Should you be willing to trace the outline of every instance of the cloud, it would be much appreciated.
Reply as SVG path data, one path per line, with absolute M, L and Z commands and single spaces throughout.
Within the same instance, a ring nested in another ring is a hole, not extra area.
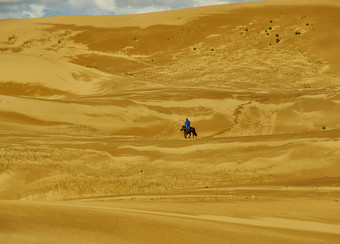
M 202 6 L 215 5 L 224 4 L 228 4 L 232 2 L 232 1 L 216 0 L 208 0 L 210 1 L 202 0 L 193 0 L 194 5 L 195 7 Z
M 7 18 L 30 18 L 50 16 L 69 15 L 98 15 L 131 14 L 151 12 L 176 9 L 229 3 L 249 1 L 252 0 L 0 0 L 0 19 Z
M 113 12 L 117 9 L 116 2 L 115 0 L 94 0 L 95 5 L 100 9 L 103 11 L 108 13 Z
M 32 0 L 34 1 L 30 0 L 0 0 L 0 4 L 3 3 L 40 3 L 53 2 L 57 2 L 61 0 Z
M 34 18 L 43 17 L 46 10 L 46 7 L 42 5 L 34 4 L 30 4 L 32 5 L 29 5 L 30 10 L 23 10 L 22 15 L 25 18 Z
M 143 13 L 161 11 L 177 9 L 193 7 L 192 0 L 116 0 L 117 10 L 115 11 L 119 14 L 120 14 Z
M 42 8 L 36 7 L 34 3 L 32 4 L 31 4 L 27 2 L 15 3 L 17 2 L 5 3 L 1 2 L 0 5 L 0 18 L 22 18 L 37 17 L 40 11 L 40 15 L 43 14 L 42 9 Z M 40 17 L 42 17 L 42 16 L 38 16 Z

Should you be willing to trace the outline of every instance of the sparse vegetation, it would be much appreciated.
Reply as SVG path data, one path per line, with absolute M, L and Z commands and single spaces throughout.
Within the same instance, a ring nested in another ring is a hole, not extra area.
M 8 36 L 8 41 L 12 41 L 17 39 L 17 38 L 14 34 L 12 35 L 9 37 Z
M 98 67 L 97 66 L 89 65 L 85 65 L 85 67 L 90 68 L 98 69 Z
M 279 43 L 280 41 L 281 40 L 277 38 L 276 41 L 276 43 Z
M 298 31 L 297 32 L 296 30 L 295 35 L 300 35 L 302 33 Z
M 16 42 L 17 38 L 17 36 L 13 34 L 14 35 L 9 36 L 8 38 L 8 42 L 6 43 L 10 44 L 14 44 Z
M 22 44 L 25 46 L 30 45 L 32 43 L 31 39 L 30 41 L 26 41 Z
M 325 130 L 327 129 L 326 126 L 322 126 L 322 129 Z

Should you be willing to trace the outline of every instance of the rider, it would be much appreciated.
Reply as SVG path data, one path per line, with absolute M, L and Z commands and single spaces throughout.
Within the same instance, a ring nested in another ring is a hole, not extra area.
M 186 118 L 185 125 L 187 126 L 189 133 L 190 131 L 190 120 L 189 122 L 188 118 Z

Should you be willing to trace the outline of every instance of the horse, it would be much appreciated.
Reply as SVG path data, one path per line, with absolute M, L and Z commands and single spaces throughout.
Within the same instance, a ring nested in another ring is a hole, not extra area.
M 190 127 L 190 132 L 187 127 L 188 126 L 183 125 L 180 131 L 183 131 L 184 132 L 184 136 L 186 139 L 189 134 L 189 136 L 188 138 L 192 137 L 191 136 L 191 132 L 193 135 L 194 138 L 196 136 L 197 138 L 197 134 L 196 131 L 194 127 Z

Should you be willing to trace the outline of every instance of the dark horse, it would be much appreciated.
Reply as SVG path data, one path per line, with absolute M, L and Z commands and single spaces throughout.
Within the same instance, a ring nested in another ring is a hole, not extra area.
M 197 138 L 197 134 L 196 131 L 194 127 L 190 127 L 190 132 L 187 127 L 188 126 L 183 125 L 180 131 L 184 131 L 184 136 L 186 139 L 189 134 L 189 136 L 188 138 L 192 137 L 191 136 L 191 132 L 193 135 L 194 138 L 196 136 Z

